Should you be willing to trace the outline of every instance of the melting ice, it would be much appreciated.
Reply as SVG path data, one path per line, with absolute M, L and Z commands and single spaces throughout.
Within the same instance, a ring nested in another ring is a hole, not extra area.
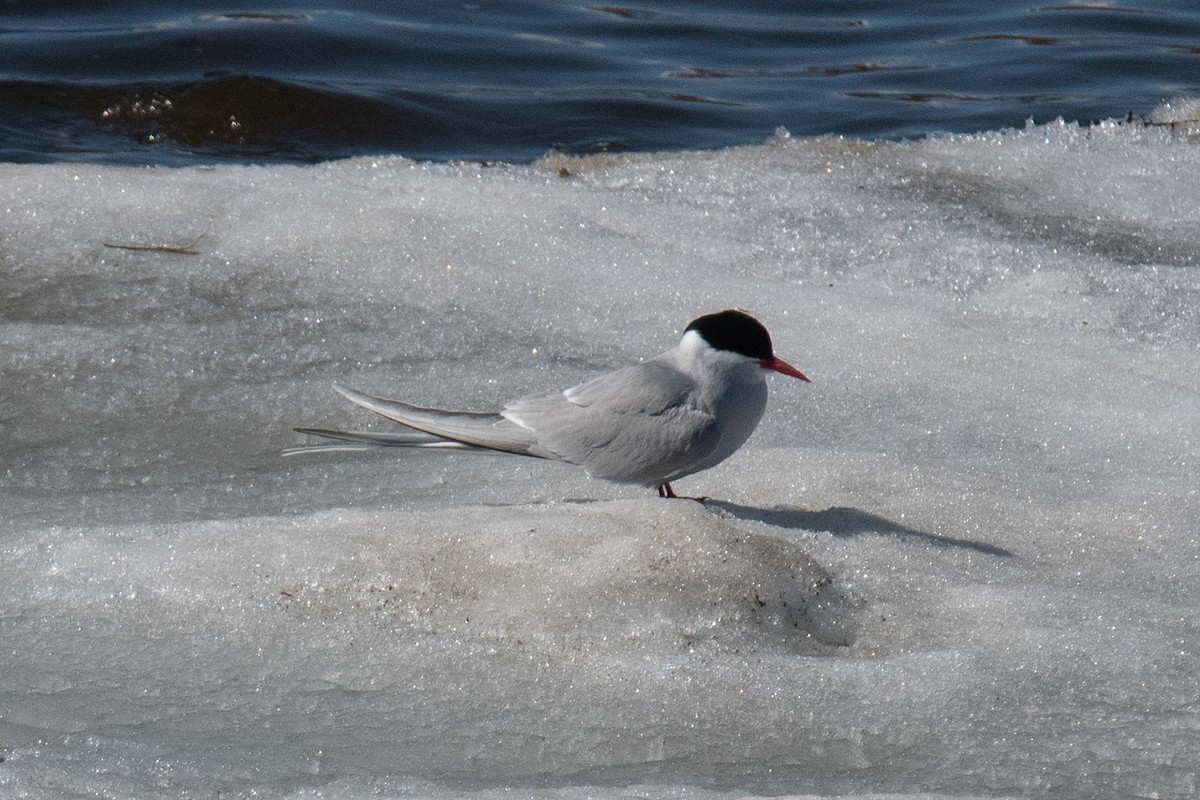
M 546 160 L 523 167 L 362 159 L 307 167 L 158 169 L 3 165 L 0 210 L 0 587 L 0 795 L 15 797 L 743 797 L 748 795 L 1185 798 L 1198 791 L 1200 708 L 1196 687 L 1200 585 L 1200 155 L 1179 104 L 1159 110 L 1153 124 L 1063 125 L 901 143 L 779 137 L 761 146 L 717 152 Z M 413 452 L 280 459 L 298 424 L 381 426 L 331 392 L 332 382 L 428 405 L 487 409 L 519 394 L 564 386 L 672 347 L 690 318 L 730 305 L 749 308 L 771 328 L 777 352 L 814 379 L 811 385 L 776 379 L 764 424 L 734 458 L 675 487 L 712 502 L 661 501 L 646 490 L 600 483 L 562 465 L 484 455 Z

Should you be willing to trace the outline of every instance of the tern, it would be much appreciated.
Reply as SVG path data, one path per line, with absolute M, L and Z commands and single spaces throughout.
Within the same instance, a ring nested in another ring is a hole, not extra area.
M 774 372 L 809 382 L 804 374 L 775 355 L 768 330 L 745 310 L 729 309 L 702 316 L 690 322 L 677 346 L 652 359 L 610 372 L 564 391 L 526 396 L 507 403 L 499 412 L 485 413 L 428 408 L 370 395 L 334 384 L 334 388 L 351 402 L 405 426 L 406 432 L 389 433 L 300 428 L 295 431 L 337 442 L 293 448 L 285 454 L 337 450 L 362 450 L 379 447 L 411 447 L 486 450 L 564 462 L 582 467 L 589 476 L 615 482 L 656 488 L 660 497 L 675 498 L 672 482 L 722 463 L 746 442 L 763 416 L 767 401 L 767 374 Z

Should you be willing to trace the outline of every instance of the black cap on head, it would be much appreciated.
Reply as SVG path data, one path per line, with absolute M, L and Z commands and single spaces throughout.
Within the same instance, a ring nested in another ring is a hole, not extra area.
M 712 348 L 729 351 L 760 360 L 773 358 L 773 349 L 769 333 L 763 325 L 747 313 L 736 309 L 730 309 L 699 317 L 689 324 L 685 332 L 695 330 Z

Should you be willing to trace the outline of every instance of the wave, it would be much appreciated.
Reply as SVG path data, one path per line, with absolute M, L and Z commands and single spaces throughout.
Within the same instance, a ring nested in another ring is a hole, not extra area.
M 599 89 L 542 91 L 365 89 L 356 93 L 339 86 L 305 84 L 252 75 L 222 75 L 191 83 L 102 85 L 64 82 L 0 81 L 0 161 L 46 162 L 75 156 L 98 163 L 153 163 L 173 165 L 228 159 L 307 163 L 367 154 L 394 154 L 439 160 L 452 151 L 458 160 L 528 162 L 553 151 L 579 155 L 633 149 L 674 149 L 673 131 L 681 126 L 695 129 L 699 147 L 728 144 L 719 138 L 704 139 L 706 129 L 718 137 L 740 105 L 694 93 Z M 638 128 L 636 139 L 629 136 L 632 124 Z
M 438 113 L 415 99 L 407 103 L 393 96 L 388 103 L 371 97 L 248 75 L 229 75 L 196 82 L 165 85 L 98 86 L 79 84 L 20 81 L 0 82 L 0 113 L 4 115 L 8 151 L 25 151 L 27 158 L 8 158 L 19 161 L 42 160 L 37 157 L 68 152 L 99 154 L 128 151 L 131 146 L 157 146 L 166 160 L 180 150 L 191 156 L 256 157 L 306 162 L 405 145 L 405 140 L 427 137 Z M 43 120 L 38 126 L 25 123 L 34 117 Z

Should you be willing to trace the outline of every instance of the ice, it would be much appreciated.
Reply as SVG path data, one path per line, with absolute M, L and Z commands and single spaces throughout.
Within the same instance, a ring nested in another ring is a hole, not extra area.
M 1185 128 L 1194 104 L 1177 99 L 1143 122 L 1045 126 L 902 143 L 785 137 L 726 152 L 547 158 L 531 166 L 418 163 L 391 157 L 301 167 L 161 169 L 1 164 L 0 419 L 0 797 L 249 797 L 351 799 L 369 797 L 1192 797 L 1198 790 L 1200 711 L 1195 678 L 1200 588 L 1200 231 L 1200 154 Z M 387 428 L 331 391 L 332 382 L 429 405 L 487 409 L 526 392 L 561 387 L 672 347 L 690 318 L 730 305 L 749 308 L 771 328 L 777 352 L 814 381 L 772 380 L 768 414 L 749 444 L 725 464 L 675 485 L 710 502 L 668 501 L 532 459 L 437 451 L 281 458 L 297 424 Z

